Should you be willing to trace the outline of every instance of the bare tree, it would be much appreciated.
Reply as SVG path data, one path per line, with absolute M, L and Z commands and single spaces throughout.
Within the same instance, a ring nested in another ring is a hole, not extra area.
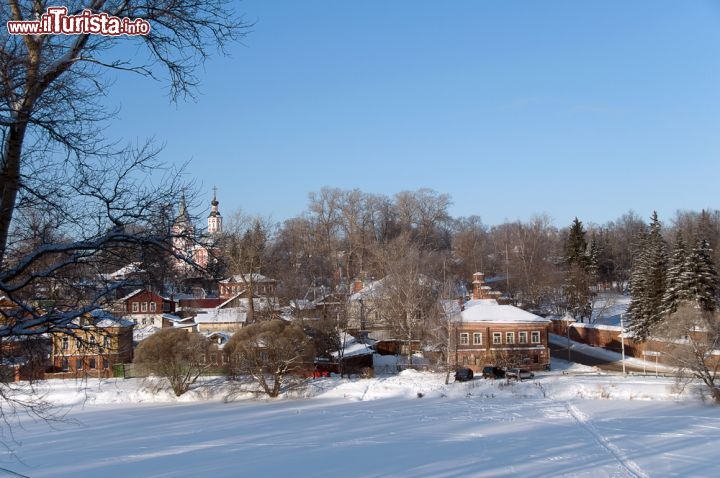
M 0 208 L 0 292 L 17 306 L 15 315 L 4 314 L 0 336 L 38 334 L 71 328 L 72 319 L 101 305 L 121 285 L 101 280 L 108 269 L 158 253 L 179 254 L 171 248 L 173 208 L 183 188 L 178 168 L 167 167 L 157 159 L 158 150 L 148 143 L 125 147 L 102 136 L 112 116 L 99 101 L 109 90 L 107 71 L 125 71 L 151 78 L 166 79 L 172 99 L 193 94 L 198 82 L 195 71 L 212 50 L 244 34 L 245 25 L 235 17 L 226 0 L 157 2 L 91 0 L 67 3 L 70 12 L 83 10 L 146 19 L 153 29 L 149 35 L 135 38 L 83 35 L 14 36 L 3 29 L 0 33 Z M 18 21 L 31 19 L 46 8 L 47 2 L 14 0 L 0 6 L 0 17 Z M 31 300 L 59 286 L 62 299 L 41 310 L 31 306 Z M 114 47 L 120 41 L 134 41 L 145 47 L 146 55 Z M 37 227 L 29 231 L 24 227 L 32 215 Z M 129 58 L 117 58 L 124 51 L 131 52 Z
M 424 252 L 413 242 L 407 232 L 379 249 L 376 254 L 376 260 L 383 273 L 382 283 L 378 289 L 378 306 L 394 334 L 406 343 L 408 362 L 412 365 L 413 342 L 423 342 L 428 336 L 428 332 L 432 329 L 431 320 L 438 316 L 438 304 L 440 283 L 435 281 L 431 273 L 431 259 L 428 253 Z
M 274 259 L 270 254 L 270 244 L 271 226 L 269 222 L 256 217 L 246 218 L 239 214 L 233 216 L 220 241 L 224 268 L 232 275 L 240 279 L 246 290 L 246 297 L 248 301 L 247 319 L 249 323 L 256 319 L 255 314 L 256 283 L 261 274 L 266 273 Z M 266 308 L 271 311 L 275 304 L 271 302 L 272 298 L 266 297 L 267 301 Z
M 713 400 L 720 405 L 720 361 L 717 352 L 720 347 L 720 313 L 703 310 L 693 305 L 686 305 L 681 307 L 664 321 L 656 330 L 655 334 L 664 340 L 665 346 L 663 353 L 667 358 L 669 364 L 678 368 L 678 381 L 686 384 L 688 380 L 697 379 L 701 380 L 707 387 Z
M 453 270 L 459 277 L 467 279 L 471 277 L 473 273 L 478 272 L 490 273 L 488 266 L 487 256 L 489 255 L 489 240 L 487 227 L 482 224 L 482 219 L 478 216 L 469 216 L 471 217 L 457 219 L 454 223 L 453 230 L 453 255 L 455 259 Z
M 259 384 L 264 392 L 271 397 L 277 397 L 280 393 L 288 375 L 298 373 L 311 367 L 315 356 L 314 348 L 311 341 L 302 328 L 297 325 L 281 320 L 273 320 L 256 323 L 248 326 L 235 333 L 225 347 L 229 357 L 231 371 L 236 375 L 249 375 Z
M 165 256 L 184 257 L 172 247 L 174 210 L 182 191 L 193 189 L 181 179 L 182 168 L 165 165 L 158 157 L 159 149 L 147 141 L 129 145 L 105 136 L 115 115 L 103 103 L 111 91 L 111 74 L 124 73 L 157 80 L 168 87 L 171 101 L 193 95 L 200 81 L 195 73 L 210 53 L 245 35 L 246 26 L 233 12 L 228 0 L 178 0 L 174 2 L 122 0 L 72 0 L 63 3 L 71 14 L 85 9 L 113 16 L 139 18 L 149 21 L 151 33 L 139 37 L 87 35 L 10 35 L 5 27 L 0 30 L 0 263 L 0 292 L 13 306 L 0 309 L 0 338 L 34 336 L 46 333 L 74 334 L 73 319 L 107 304 L 127 282 L 109 277 L 111 272 L 132 263 L 147 264 L 147 259 Z M 54 2 L 42 0 L 11 0 L 0 5 L 0 18 L 17 21 L 32 20 Z M 11 391 L 0 388 L 4 406 Z M 140 48 L 116 48 L 121 43 L 134 43 Z
M 75 12 L 85 9 L 114 16 L 145 19 L 151 24 L 151 31 L 148 35 L 132 38 L 95 35 L 10 35 L 5 28 L 0 33 L 0 135 L 2 142 L 0 169 L 0 263 L 5 259 L 12 221 L 23 200 L 50 203 L 58 200 L 49 194 L 55 188 L 62 190 L 62 183 L 49 184 L 35 177 L 71 180 L 77 173 L 89 169 L 86 158 L 100 155 L 111 161 L 114 148 L 103 139 L 104 126 L 111 116 L 99 101 L 110 89 L 106 74 L 108 70 L 125 71 L 152 78 L 167 77 L 172 99 L 193 94 L 199 81 L 194 72 L 213 49 L 243 35 L 245 25 L 234 16 L 227 0 L 179 0 L 174 2 L 118 0 L 75 0 L 67 3 L 68 11 Z M 15 21 L 32 20 L 53 2 L 12 0 L 0 6 L 0 17 Z M 139 54 L 132 49 L 113 48 L 120 41 L 134 41 L 143 46 L 147 55 Z M 114 170 L 112 166 L 94 171 L 100 175 L 93 181 L 100 184 L 104 172 Z M 117 58 L 121 51 L 128 51 L 129 58 Z M 54 165 L 51 158 L 58 157 Z
M 184 330 L 167 328 L 159 331 L 141 342 L 135 352 L 134 363 L 140 366 L 146 371 L 167 380 L 176 396 L 180 396 L 188 391 L 202 373 L 212 365 L 207 363 L 206 357 L 210 347 L 210 343 L 204 336 Z
M 540 308 L 548 304 L 552 295 L 552 291 L 561 285 L 561 276 L 554 261 L 559 249 L 559 236 L 547 215 L 534 216 L 528 223 L 517 222 L 510 227 L 511 252 L 510 256 L 509 273 L 513 278 L 515 293 L 521 297 L 523 303 L 530 307 Z

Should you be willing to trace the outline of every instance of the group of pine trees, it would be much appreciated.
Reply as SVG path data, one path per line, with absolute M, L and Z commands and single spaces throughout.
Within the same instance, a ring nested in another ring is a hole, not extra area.
M 594 294 L 592 286 L 597 282 L 598 262 L 598 245 L 593 237 L 588 245 L 585 232 L 582 222 L 576 217 L 569 230 L 565 245 L 564 263 L 565 269 L 565 278 L 563 286 L 563 293 L 565 306 L 569 314 L 577 320 L 583 321 L 591 316 Z
M 665 320 L 669 320 L 682 304 L 689 304 L 703 311 L 710 312 L 717 310 L 719 287 L 717 270 L 712 259 L 712 250 L 707 239 L 698 233 L 688 245 L 679 231 L 670 254 L 662 234 L 662 227 L 656 213 L 653 213 L 649 230 L 641 234 L 635 246 L 633 266 L 629 283 L 630 293 L 632 297 L 628 312 L 631 320 L 629 329 L 641 340 L 647 339 Z

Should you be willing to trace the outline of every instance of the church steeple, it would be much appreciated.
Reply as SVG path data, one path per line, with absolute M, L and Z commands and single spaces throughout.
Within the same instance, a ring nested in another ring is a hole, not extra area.
M 186 199 L 184 191 L 182 191 L 178 211 L 178 215 L 174 222 L 174 227 L 181 229 L 188 229 L 192 228 L 192 221 L 190 217 L 189 213 L 187 209 Z
M 222 232 L 222 217 L 219 211 L 218 207 L 219 203 L 216 196 L 217 190 L 216 186 L 213 189 L 213 198 L 211 202 L 211 209 L 210 213 L 208 217 L 208 233 L 213 234 Z

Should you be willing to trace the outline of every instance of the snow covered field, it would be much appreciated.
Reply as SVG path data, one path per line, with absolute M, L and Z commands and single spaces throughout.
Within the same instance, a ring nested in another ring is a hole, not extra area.
M 318 379 L 305 391 L 275 401 L 251 399 L 239 395 L 226 402 L 229 386 L 216 380 L 178 400 L 169 394 L 151 395 L 136 380 L 89 381 L 87 392 L 80 391 L 74 381 L 55 381 L 44 384 L 49 399 L 72 407 L 65 422 L 52 424 L 23 420 L 23 427 L 15 430 L 14 456 L 6 451 L 0 466 L 31 477 L 67 477 L 294 476 L 369 477 L 392 476 L 714 476 L 720 461 L 720 408 L 703 404 L 692 389 L 676 392 L 671 379 L 588 374 L 593 369 L 554 362 L 555 370 L 520 384 L 482 380 L 444 385 L 444 375 L 406 371 L 399 375 L 365 380 Z

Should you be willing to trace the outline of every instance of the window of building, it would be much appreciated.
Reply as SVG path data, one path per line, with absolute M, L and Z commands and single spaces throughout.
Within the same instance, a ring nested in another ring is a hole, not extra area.
M 518 333 L 519 343 L 522 344 L 527 344 L 528 342 L 527 332 L 526 331 L 522 331 Z
M 482 333 L 473 333 L 473 344 L 476 345 L 481 345 L 482 343 Z
M 149 307 L 150 312 L 156 312 L 157 308 L 157 306 L 155 302 L 150 302 Z
M 142 325 L 146 325 L 147 323 L 147 318 L 143 317 L 142 320 Z
M 531 340 L 533 344 L 539 344 L 540 342 L 540 332 L 538 331 L 535 331 L 531 332 Z
M 217 360 L 217 355 L 215 353 L 211 353 L 210 356 L 210 363 L 212 364 L 216 364 Z
M 514 344 L 515 342 L 515 333 L 513 332 L 506 332 L 506 343 L 509 344 Z
M 103 358 L 103 369 L 108 369 L 109 367 L 109 360 L 107 358 Z
M 463 345 L 468 345 L 469 341 L 469 333 L 461 333 L 460 336 L 460 344 Z
M 77 358 L 76 361 L 76 369 L 79 370 L 83 370 L 84 366 L 84 362 L 83 358 Z
M 148 304 L 147 302 L 143 302 L 141 306 L 141 312 L 147 312 L 148 310 Z
M 61 341 L 61 349 L 65 351 L 69 349 L 69 340 L 67 337 L 63 337 Z
M 93 348 L 97 345 L 95 336 L 94 335 L 90 335 L 88 339 L 88 343 L 89 347 Z
M 96 359 L 94 358 L 90 358 L 88 367 L 91 369 L 95 369 L 96 367 Z
M 108 336 L 104 336 L 103 339 L 103 347 L 105 348 L 109 348 L 110 346 L 110 337 Z
M 132 312 L 138 312 L 139 310 L 139 306 L 138 302 L 132 302 Z
M 61 365 L 62 371 L 68 371 L 69 369 L 69 361 L 67 358 L 63 358 L 62 361 Z
M 493 344 L 501 344 L 502 342 L 502 334 L 499 332 L 494 332 L 493 335 Z

